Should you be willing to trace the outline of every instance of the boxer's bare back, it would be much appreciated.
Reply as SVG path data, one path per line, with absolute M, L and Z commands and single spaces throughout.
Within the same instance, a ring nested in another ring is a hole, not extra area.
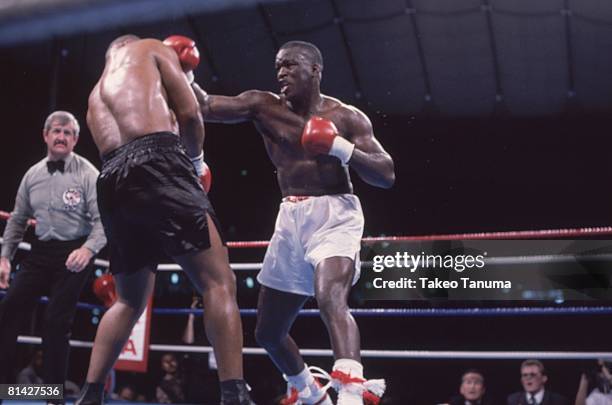
M 183 127 L 188 130 L 194 124 L 190 122 L 194 115 L 192 111 L 186 111 L 195 105 L 194 96 L 186 81 L 175 52 L 155 39 L 136 39 L 108 49 L 105 70 L 89 96 L 87 121 L 95 143 L 101 155 L 112 151 L 138 137 L 157 132 L 176 132 L 174 113 L 182 134 Z M 189 149 L 200 150 L 202 140 L 184 144 Z

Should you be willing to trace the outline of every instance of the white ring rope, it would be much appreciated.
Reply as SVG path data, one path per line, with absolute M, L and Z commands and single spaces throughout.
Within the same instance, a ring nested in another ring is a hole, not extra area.
M 361 357 L 396 359 L 523 359 L 528 358 L 574 360 L 588 360 L 604 358 L 612 358 L 612 352 L 585 352 L 563 351 L 439 351 L 417 350 L 361 350 Z M 208 346 L 175 345 L 159 344 L 150 344 L 150 350 L 160 352 L 205 353 L 209 353 L 213 351 L 212 347 Z M 330 349 L 301 349 L 300 353 L 305 356 L 320 357 L 329 357 L 334 355 Z M 18 343 L 41 344 L 41 338 L 32 336 L 18 336 Z M 70 340 L 70 346 L 80 348 L 93 348 L 93 342 L 77 340 Z M 264 349 L 258 348 L 245 347 L 242 354 L 255 355 L 268 355 Z
M 249 270 L 260 270 L 262 266 L 262 263 L 230 263 L 230 267 L 234 270 L 242 271 Z M 160 264 L 157 268 L 158 271 L 182 271 L 182 268 L 177 264 Z M 95 265 L 105 268 L 109 268 L 110 264 L 108 260 L 96 258 L 94 262 Z M 20 242 L 18 246 L 20 250 L 31 251 L 31 244 L 26 242 Z M 0 244 L 3 244 L 3 239 L 4 238 L 0 237 Z
M 602 254 L 558 254 L 536 255 L 507 256 L 489 257 L 484 259 L 485 264 L 496 265 L 538 264 L 547 264 L 574 263 L 580 261 L 612 261 L 612 254 L 600 253 Z

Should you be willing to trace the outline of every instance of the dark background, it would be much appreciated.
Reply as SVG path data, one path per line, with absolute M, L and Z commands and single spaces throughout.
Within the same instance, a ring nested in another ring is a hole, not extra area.
M 102 71 L 106 47 L 115 36 L 128 33 L 161 39 L 173 33 L 194 37 L 203 55 L 195 80 L 211 93 L 233 95 L 252 88 L 277 91 L 272 63 L 278 46 L 290 39 L 310 40 L 322 49 L 325 65 L 321 91 L 361 108 L 372 120 L 376 136 L 395 160 L 397 181 L 391 190 L 374 189 L 353 175 L 355 190 L 363 202 L 367 236 L 403 235 L 605 226 L 612 223 L 612 200 L 610 159 L 612 108 L 612 3 L 593 0 L 493 0 L 404 0 L 220 1 L 100 0 L 55 0 L 46 2 L 22 1 L 0 10 L 0 83 L 3 139 L 0 143 L 1 210 L 11 211 L 21 175 L 45 154 L 41 131 L 45 117 L 56 108 L 73 112 L 83 127 L 76 151 L 101 166 L 85 122 L 87 96 Z M 467 318 L 404 318 L 360 319 L 364 348 L 419 350 L 544 350 L 609 351 L 609 316 L 555 316 L 551 317 Z M 206 159 L 214 174 L 211 198 L 229 240 L 269 239 L 280 197 L 273 167 L 252 124 L 234 125 L 207 125 Z M 475 366 L 485 370 L 491 391 L 501 397 L 519 388 L 518 360 L 367 360 L 367 376 L 389 378 L 393 404 L 423 404 L 443 401 L 457 389 L 461 370 Z M 262 399 L 280 387 L 281 378 L 266 358 L 246 356 L 247 377 Z M 545 362 L 551 371 L 552 388 L 574 397 L 582 362 L 553 360 Z M 166 272 L 159 277 L 155 300 L 158 306 L 186 307 L 192 295 L 185 280 L 173 287 Z M 318 318 L 299 319 L 295 329 L 303 348 L 328 348 L 326 333 Z M 185 318 L 160 316 L 153 319 L 152 343 L 176 343 L 182 334 Z M 75 338 L 92 339 L 95 329 L 88 311 L 80 313 L 75 326 Z M 243 281 L 253 273 L 238 273 L 240 306 L 254 308 L 256 289 L 248 289 Z M 89 351 L 74 349 L 71 379 L 82 382 Z M 352 297 L 353 306 L 451 306 L 463 303 L 371 303 Z M 233 251 L 231 261 L 262 261 L 262 250 Z M 253 319 L 245 319 L 246 346 L 253 346 Z M 133 377 L 140 385 L 155 384 L 155 371 L 147 379 Z M 308 359 L 330 369 L 332 359 Z M 82 300 L 96 302 L 88 290 Z M 153 355 L 151 369 L 156 371 L 158 359 Z

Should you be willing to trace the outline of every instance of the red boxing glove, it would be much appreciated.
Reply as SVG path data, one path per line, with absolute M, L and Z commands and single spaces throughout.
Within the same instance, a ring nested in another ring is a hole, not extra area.
M 212 175 L 211 171 L 209 167 L 205 162 L 203 165 L 203 169 L 202 173 L 199 178 L 202 186 L 206 192 L 207 194 L 210 190 L 212 181 Z
M 211 187 L 212 179 L 212 175 L 209 167 L 204 161 L 204 153 L 202 152 L 201 154 L 195 157 L 190 158 L 191 163 L 194 167 L 196 174 L 199 178 L 202 186 L 207 193 L 208 193 Z
M 187 73 L 195 69 L 198 65 L 200 61 L 200 55 L 194 41 L 187 37 L 179 35 L 172 35 L 164 40 L 163 44 L 174 49 L 179 58 L 183 71 Z
M 304 128 L 301 139 L 301 143 L 306 152 L 313 154 L 325 154 L 337 157 L 341 161 L 343 165 L 347 165 L 352 155 L 354 148 L 354 144 L 348 141 L 342 137 L 338 136 L 338 130 L 332 121 L 318 116 L 314 116 L 309 119 Z
M 117 298 L 114 279 L 112 275 L 107 273 L 95 279 L 93 286 L 93 290 L 96 296 L 103 302 L 106 307 L 111 307 Z

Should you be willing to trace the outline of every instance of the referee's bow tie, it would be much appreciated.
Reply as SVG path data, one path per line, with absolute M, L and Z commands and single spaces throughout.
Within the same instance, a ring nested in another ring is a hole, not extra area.
M 56 171 L 60 171 L 62 174 L 64 171 L 65 162 L 63 160 L 53 161 L 49 161 L 51 160 L 47 161 L 47 166 L 49 173 L 53 174 Z

